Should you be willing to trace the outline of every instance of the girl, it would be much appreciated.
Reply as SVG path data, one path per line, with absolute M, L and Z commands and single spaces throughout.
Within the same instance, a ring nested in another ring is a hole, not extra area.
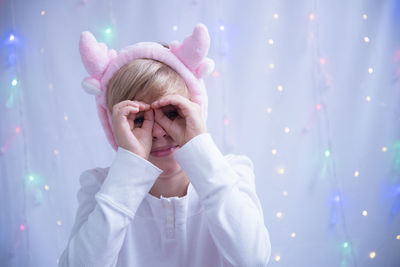
M 206 129 L 207 97 L 202 78 L 213 70 L 213 60 L 206 58 L 210 41 L 207 28 L 201 24 L 196 26 L 191 36 L 187 37 L 182 44 L 175 42 L 169 47 L 154 43 L 139 43 L 128 47 L 117 53 L 96 40 L 88 31 L 81 34 L 80 51 L 84 65 L 91 76 L 83 80 L 83 87 L 88 93 L 95 94 L 100 120 L 110 143 L 117 152 L 110 168 L 95 168 L 83 172 L 80 177 L 81 187 L 77 195 L 79 204 L 74 225 L 66 248 L 60 258 L 59 266 L 172 266 L 176 267 L 251 266 L 266 266 L 269 260 L 271 248 L 260 202 L 256 194 L 252 161 L 248 157 L 236 155 L 222 155 Z

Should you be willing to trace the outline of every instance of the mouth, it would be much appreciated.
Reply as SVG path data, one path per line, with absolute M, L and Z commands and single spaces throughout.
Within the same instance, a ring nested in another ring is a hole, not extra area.
M 179 146 L 177 145 L 175 146 L 167 146 L 153 149 L 149 154 L 155 157 L 163 157 L 171 155 Z

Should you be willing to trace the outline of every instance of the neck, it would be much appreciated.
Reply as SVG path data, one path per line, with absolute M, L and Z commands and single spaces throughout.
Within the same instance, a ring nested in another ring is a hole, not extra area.
M 166 174 L 161 174 L 154 184 L 149 192 L 151 195 L 160 198 L 161 196 L 166 197 L 176 197 L 174 196 L 182 197 L 186 195 L 187 193 L 188 186 L 190 182 L 183 170 L 181 170 L 178 172 L 170 175 Z

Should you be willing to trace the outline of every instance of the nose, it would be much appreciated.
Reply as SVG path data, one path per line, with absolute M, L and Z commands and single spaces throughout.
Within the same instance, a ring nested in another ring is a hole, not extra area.
M 162 137 L 167 136 L 167 134 L 163 128 L 156 122 L 154 122 L 152 133 L 153 137 L 153 139 Z

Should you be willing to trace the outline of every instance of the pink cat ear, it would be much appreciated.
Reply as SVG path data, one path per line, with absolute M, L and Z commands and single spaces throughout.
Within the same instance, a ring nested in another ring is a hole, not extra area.
M 207 54 L 210 44 L 210 38 L 206 26 L 202 24 L 198 24 L 194 29 L 192 35 L 185 38 L 182 44 L 180 44 L 176 41 L 171 43 L 170 48 L 171 52 L 177 56 L 191 71 L 195 73 L 197 69 Z
M 96 78 L 100 78 L 103 73 L 107 67 L 111 59 L 116 56 L 116 52 L 113 50 L 108 50 L 106 44 L 102 43 L 98 43 L 94 36 L 90 32 L 86 31 L 81 34 L 79 45 L 79 48 L 82 61 L 87 71 L 92 77 Z

